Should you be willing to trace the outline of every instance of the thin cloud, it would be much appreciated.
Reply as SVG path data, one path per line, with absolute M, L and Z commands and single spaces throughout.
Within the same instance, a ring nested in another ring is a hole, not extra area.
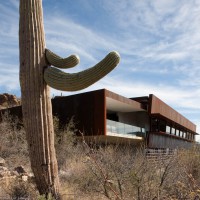
M 96 63 L 105 56 L 105 54 L 112 50 L 120 51 L 121 57 L 121 61 L 118 67 L 106 77 L 90 87 L 80 92 L 98 89 L 105 88 L 128 97 L 133 96 L 144 96 L 153 93 L 173 107 L 178 109 L 184 113 L 191 111 L 191 115 L 187 115 L 198 122 L 199 116 L 193 116 L 195 108 L 199 112 L 200 84 L 200 72 L 199 68 L 200 60 L 200 33 L 200 2 L 192 0 L 191 1 L 185 0 L 181 1 L 175 0 L 134 1 L 130 0 L 124 1 L 119 0 L 111 1 L 104 0 L 100 1 L 93 1 L 85 0 L 84 3 L 77 1 L 75 7 L 69 7 L 65 1 L 62 2 L 62 9 L 60 1 L 54 1 L 54 5 L 50 0 L 44 0 L 44 19 L 47 47 L 63 57 L 73 54 L 79 54 L 81 61 L 80 65 L 71 70 L 67 70 L 67 72 L 75 72 L 88 68 Z M 0 79 L 1 88 L 9 88 L 10 91 L 19 89 L 18 66 L 19 49 L 18 48 L 18 21 L 19 17 L 18 6 L 19 0 L 8 0 L 0 4 L 0 38 Z M 60 94 L 60 91 L 52 90 L 52 94 Z M 72 93 L 62 93 L 68 95 Z M 72 8 L 76 10 L 71 11 Z M 77 6 L 78 2 L 80 7 Z
M 103 49 L 107 49 L 107 51 L 116 48 L 116 45 L 108 40 L 110 39 L 105 39 L 105 36 L 102 36 L 95 32 L 72 21 L 56 16 L 51 17 L 53 18 L 47 18 L 45 22 L 45 27 L 47 39 L 47 44 L 50 45 L 58 50 L 58 48 L 61 54 L 62 52 L 60 51 L 65 49 L 65 51 L 78 53 L 83 58 L 93 62 L 96 61 L 99 53 L 99 50 Z M 56 41 L 56 46 L 52 44 L 55 44 Z

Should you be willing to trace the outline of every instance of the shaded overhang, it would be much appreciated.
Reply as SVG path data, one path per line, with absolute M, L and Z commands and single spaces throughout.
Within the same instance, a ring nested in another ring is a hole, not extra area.
M 114 93 L 107 90 L 106 91 L 106 110 L 112 111 L 115 112 L 132 112 L 145 111 L 145 110 L 142 105 L 142 104 L 138 102 L 122 96 Z

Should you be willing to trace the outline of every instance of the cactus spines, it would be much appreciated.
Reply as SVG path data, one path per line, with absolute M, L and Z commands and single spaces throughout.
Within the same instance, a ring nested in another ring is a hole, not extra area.
M 58 90 L 69 91 L 75 91 L 83 89 L 91 85 L 99 80 L 111 71 L 116 67 L 120 60 L 120 56 L 117 52 L 113 51 L 114 52 L 110 52 L 107 56 L 94 66 L 88 69 L 81 72 L 69 74 L 69 73 L 62 72 L 61 70 L 51 67 L 46 68 L 44 74 L 44 78 L 46 82 L 49 86 Z
M 75 66 L 79 63 L 79 57 L 76 55 L 72 55 L 66 58 L 62 58 L 54 53 L 48 49 L 46 49 L 45 52 L 46 58 L 49 64 L 54 66 L 58 68 L 71 68 Z

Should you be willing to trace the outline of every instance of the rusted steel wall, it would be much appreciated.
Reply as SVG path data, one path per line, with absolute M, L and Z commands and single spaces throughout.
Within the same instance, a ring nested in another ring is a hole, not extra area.
M 14 117 L 17 117 L 21 122 L 22 120 L 22 107 L 20 106 L 17 106 L 13 107 L 5 109 L 0 110 L 0 122 L 1 120 L 3 115 L 7 113 L 12 117 L 16 118 Z
M 94 106 L 94 134 L 97 135 L 106 135 L 106 103 L 105 90 L 104 89 L 100 90 L 94 91 L 94 100 L 93 98 Z
M 105 121 L 104 123 L 105 115 L 105 111 L 104 90 L 100 90 L 96 91 L 90 92 L 63 97 L 57 97 L 52 100 L 52 104 L 53 114 L 59 118 L 61 122 L 61 124 L 65 124 L 73 117 L 76 124 L 76 128 L 82 132 L 86 135 L 104 135 L 105 133 Z
M 148 137 L 148 148 L 168 148 L 172 149 L 177 148 L 191 148 L 194 143 L 189 142 L 185 140 L 183 140 L 173 137 L 169 135 L 160 134 L 154 133 L 150 133 Z
M 196 132 L 196 125 L 194 124 L 179 113 L 165 103 L 154 95 L 150 95 L 150 108 L 149 112 L 151 115 L 155 114 L 159 114 L 164 117 L 169 119 L 176 123 L 177 123 L 190 130 L 194 132 Z
M 76 128 L 82 132 L 86 135 L 105 135 L 106 127 L 105 129 L 106 123 L 106 115 L 105 94 L 105 90 L 99 90 L 90 92 L 69 96 L 57 97 L 52 100 L 52 106 L 53 116 L 57 116 L 59 118 L 61 126 L 66 124 L 73 117 L 76 124 Z M 0 110 L 0 120 L 1 122 L 1 117 L 6 111 L 13 117 L 17 117 L 22 120 L 22 106 L 16 106 L 8 109 Z

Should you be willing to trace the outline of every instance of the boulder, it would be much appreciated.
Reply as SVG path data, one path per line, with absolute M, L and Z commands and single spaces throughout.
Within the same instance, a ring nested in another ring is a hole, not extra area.
M 20 105 L 21 103 L 19 99 L 14 95 L 6 93 L 2 93 L 4 94 L 0 94 L 0 108 L 6 108 Z
M 11 173 L 6 167 L 0 166 L 0 178 L 3 178 L 11 176 Z
M 14 167 L 14 171 L 15 171 L 19 174 L 27 174 L 27 173 L 23 166 L 19 166 L 15 168 Z
M 5 160 L 4 159 L 0 157 L 0 166 L 5 166 Z

